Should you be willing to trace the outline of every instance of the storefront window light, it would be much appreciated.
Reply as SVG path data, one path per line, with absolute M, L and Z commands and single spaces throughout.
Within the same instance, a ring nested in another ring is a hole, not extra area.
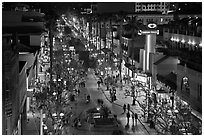
M 195 45 L 196 43 L 194 41 L 190 44 Z
M 185 77 L 183 79 L 183 83 L 185 86 L 188 82 L 188 79 L 189 78 Z
M 189 94 L 190 93 L 189 80 L 186 76 L 182 78 L 181 86 L 181 90 Z

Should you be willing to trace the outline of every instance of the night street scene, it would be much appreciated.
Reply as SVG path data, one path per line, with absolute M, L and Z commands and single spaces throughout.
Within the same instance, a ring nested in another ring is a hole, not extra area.
M 2 135 L 202 135 L 202 2 L 151 2 L 145 1 L 125 2 L 91 2 L 2 2 L 2 127 Z

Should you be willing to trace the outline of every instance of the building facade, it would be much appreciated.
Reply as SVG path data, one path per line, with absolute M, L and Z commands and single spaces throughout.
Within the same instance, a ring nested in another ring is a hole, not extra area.
M 31 84 L 31 79 L 37 75 L 31 75 L 31 73 L 37 73 L 36 62 L 37 56 L 36 52 L 34 52 L 34 56 L 32 58 L 24 58 L 18 53 L 24 51 L 24 54 L 29 54 L 33 52 L 31 51 L 38 51 L 30 45 L 33 45 L 40 43 L 40 37 L 38 37 L 42 32 L 44 27 L 43 23 L 41 19 L 43 15 L 37 12 L 25 10 L 23 7 L 23 11 L 19 9 L 15 11 L 3 11 L 2 16 L 2 26 L 3 54 L 3 61 L 2 65 L 3 71 L 3 75 L 2 79 L 5 83 L 3 81 L 3 98 L 2 109 L 3 107 L 2 114 L 2 131 L 4 135 L 13 135 L 17 134 L 19 135 L 23 134 L 26 126 L 27 118 L 27 109 L 28 111 L 27 103 L 28 87 L 30 87 L 29 82 Z M 38 45 L 38 49 L 42 45 Z
M 164 28 L 163 36 L 166 46 L 169 48 L 164 50 L 166 51 L 162 53 L 166 54 L 165 55 L 177 56 L 178 57 L 176 74 L 177 74 L 177 83 L 176 81 L 177 89 L 177 95 L 190 105 L 193 109 L 201 113 L 202 107 L 202 99 L 201 95 L 202 83 L 202 44 L 202 23 L 201 19 L 197 16 L 195 17 L 191 17 L 183 18 L 179 21 L 176 21 L 169 23 L 169 25 Z
M 168 12 L 170 7 L 170 3 L 168 2 L 136 2 L 135 5 L 135 12 L 139 12 L 146 11 L 144 12 L 149 11 L 156 11 L 164 13 L 167 13 Z

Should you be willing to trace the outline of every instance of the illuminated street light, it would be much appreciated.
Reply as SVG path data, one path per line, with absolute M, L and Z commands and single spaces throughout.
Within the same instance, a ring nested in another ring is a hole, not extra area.
M 55 117 L 58 115 L 55 113 L 53 113 L 52 116 Z
M 63 117 L 64 115 L 64 113 L 60 113 L 60 117 Z
M 73 21 L 76 22 L 76 18 L 74 17 L 73 16 Z
M 54 97 L 57 93 L 55 92 L 53 92 Z
M 97 109 L 98 112 L 100 109 L 100 107 L 95 108 Z
M 185 40 L 184 39 L 180 42 L 185 43 Z

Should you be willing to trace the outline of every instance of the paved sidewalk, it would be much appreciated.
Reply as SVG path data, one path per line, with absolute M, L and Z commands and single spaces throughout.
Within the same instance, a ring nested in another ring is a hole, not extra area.
M 26 128 L 27 129 L 23 130 L 23 135 L 40 135 L 40 124 L 39 126 L 40 122 L 40 114 L 38 113 L 34 113 L 30 111 L 29 113 L 28 111 L 27 118 L 28 119 L 27 122 Z
M 122 91 L 121 88 L 116 88 L 116 98 L 118 99 L 111 104 L 115 104 L 121 107 L 121 111 L 122 110 L 123 104 L 130 104 L 131 107 L 130 108 L 131 112 L 137 113 L 139 117 L 138 120 L 138 124 L 142 124 L 140 125 L 145 128 L 147 130 L 148 134 L 153 135 L 157 135 L 158 133 L 155 129 L 151 128 L 150 128 L 148 123 L 146 123 L 146 120 L 142 117 L 143 113 L 140 108 L 138 102 L 135 103 L 137 104 L 133 106 L 131 105 L 132 103 L 132 97 L 128 96 L 125 96 L 125 89 L 129 89 L 130 91 L 130 86 L 132 85 L 124 84 L 123 83 L 123 87 Z M 107 99 L 108 100 L 111 102 L 111 100 L 110 96 L 109 91 L 106 90 L 106 86 L 105 85 L 101 85 L 100 89 L 101 89 L 102 93 L 103 92 Z M 141 96 L 140 100 L 145 98 L 142 96 Z M 121 119 L 119 120 L 125 121 L 127 120 L 123 118 L 123 120 Z M 95 78 L 96 79 L 98 79 L 96 75 Z M 135 134 L 130 132 L 129 132 L 131 134 Z M 131 117 L 130 120 L 131 122 Z
M 131 105 L 132 103 L 132 97 L 128 96 L 125 96 L 125 89 L 129 89 L 130 91 L 130 85 L 126 84 L 123 84 L 123 88 L 121 91 L 121 88 L 116 88 L 116 96 L 117 100 L 113 102 L 111 102 L 110 94 L 109 91 L 106 90 L 106 86 L 101 84 L 100 89 L 106 97 L 107 100 L 113 104 L 117 105 L 121 107 L 121 111 L 124 104 L 127 104 L 125 105 L 130 104 L 131 108 L 130 106 L 130 111 L 138 114 L 138 124 L 140 124 L 145 130 L 146 128 L 147 133 L 151 135 L 157 135 L 158 133 L 155 129 L 151 128 L 150 128 L 148 123 L 146 123 L 146 119 L 145 121 L 142 116 L 143 114 L 143 112 L 142 112 L 140 107 L 139 106 L 138 102 L 135 103 L 137 104 L 133 106 Z M 123 123 L 123 125 L 126 125 L 126 116 L 122 116 L 124 117 L 121 119 L 120 119 Z M 134 132 L 134 130 L 130 131 L 131 130 L 127 131 L 131 134 L 139 134 L 138 132 L 141 130 L 137 130 L 137 132 Z M 93 74 L 96 80 L 99 78 Z M 144 97 L 144 96 L 141 96 L 140 100 L 145 98 Z M 130 117 L 130 124 L 132 120 Z M 142 95 L 141 93 L 140 95 Z M 140 127 L 139 125 L 138 127 Z M 131 129 L 130 127 L 129 129 Z
M 61 131 L 63 135 L 81 135 L 102 134 L 107 134 L 104 132 L 94 132 L 89 130 L 88 127 L 87 122 L 83 121 L 82 122 L 82 126 L 77 129 L 73 126 L 73 122 L 75 118 L 79 118 L 84 121 L 84 111 L 90 108 L 93 108 L 95 105 L 94 101 L 92 101 L 88 104 L 85 103 L 85 99 L 86 95 L 91 94 L 95 94 L 98 92 L 97 88 L 97 84 L 91 86 L 91 88 L 87 86 L 88 87 L 81 87 L 79 96 L 76 96 L 76 100 L 73 102 L 69 102 L 69 105 L 65 106 L 64 109 L 68 112 L 70 112 L 70 108 L 72 107 L 73 117 L 71 117 L 69 125 L 63 127 Z M 130 122 L 129 127 L 127 125 L 126 127 L 127 123 L 126 115 L 121 113 L 123 113 L 122 106 L 124 103 L 129 104 L 133 103 L 131 97 L 124 97 L 124 93 L 121 89 L 121 91 L 117 88 L 118 93 L 117 91 L 116 97 L 117 95 L 117 100 L 113 103 L 110 102 L 109 92 L 105 91 L 106 86 L 102 86 L 101 95 L 104 95 L 104 103 L 106 103 L 113 111 L 113 113 L 118 115 L 118 118 L 125 130 L 125 134 L 134 135 L 149 135 L 157 134 L 154 129 L 150 129 L 146 123 L 143 123 L 141 119 L 137 122 L 137 126 L 132 126 L 132 118 L 130 118 Z M 40 125 L 39 121 L 40 121 L 39 112 L 35 112 L 35 116 L 29 115 L 30 117 L 29 116 L 30 121 L 27 126 L 27 134 L 34 135 L 39 135 L 39 125 Z M 87 78 L 86 79 L 86 83 L 94 83 L 98 81 L 94 80 L 97 78 L 94 74 L 89 74 Z M 131 106 L 131 111 L 136 112 L 138 112 L 139 108 L 137 104 L 136 108 Z M 49 124 L 48 123 L 45 124 L 50 128 L 47 124 Z M 36 129 L 35 127 L 34 125 L 36 125 Z M 28 132 L 31 131 L 33 132 Z

